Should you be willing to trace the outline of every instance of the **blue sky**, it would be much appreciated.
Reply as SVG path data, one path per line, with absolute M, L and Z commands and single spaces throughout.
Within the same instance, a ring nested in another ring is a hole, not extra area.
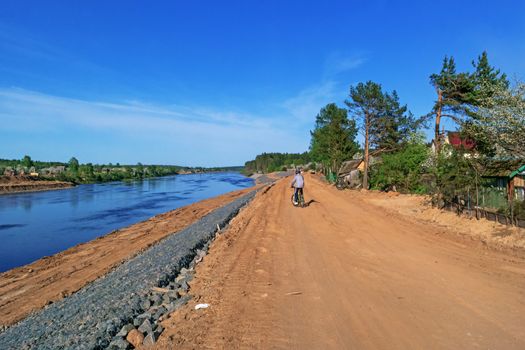
M 299 152 L 307 150 L 316 113 L 327 103 L 335 102 L 342 106 L 351 84 L 373 79 L 388 90 L 397 89 L 401 99 L 416 116 L 430 112 L 435 96 L 427 76 L 438 71 L 444 55 L 454 55 L 459 69 L 470 69 L 470 62 L 484 50 L 488 51 L 490 61 L 509 75 L 523 79 L 525 70 L 525 2 L 519 1 L 303 1 L 19 1 L 2 0 L 0 15 L 0 158 L 19 158 L 28 153 L 33 159 L 66 161 L 73 155 L 83 162 L 182 164 L 196 166 L 239 165 L 264 151 Z

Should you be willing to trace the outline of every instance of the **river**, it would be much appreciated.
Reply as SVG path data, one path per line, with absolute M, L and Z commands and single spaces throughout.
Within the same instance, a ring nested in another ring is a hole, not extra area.
M 55 254 L 80 243 L 86 242 L 115 230 L 144 220 L 158 214 L 231 191 L 253 186 L 253 180 L 238 173 L 208 173 L 171 176 L 138 181 L 80 185 L 73 188 L 53 191 L 0 195 L 0 272 L 24 265 L 43 257 Z

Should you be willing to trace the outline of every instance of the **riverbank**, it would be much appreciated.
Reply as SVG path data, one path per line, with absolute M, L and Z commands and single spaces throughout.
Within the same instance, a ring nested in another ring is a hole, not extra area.
M 48 306 L 42 310 L 31 314 L 20 322 L 4 330 L 0 329 L 0 348 L 8 350 L 41 348 L 52 349 L 128 349 L 130 343 L 137 347 L 153 344 L 164 329 L 158 323 L 169 313 L 179 308 L 191 298 L 187 293 L 192 276 L 191 272 L 206 254 L 209 243 L 217 236 L 217 232 L 226 227 L 232 218 L 253 199 L 256 191 L 254 190 L 217 209 L 182 230 L 168 236 L 139 254 L 127 260 L 103 276 L 72 295 Z
M 14 178 L 10 181 L 4 181 L 0 182 L 0 195 L 5 194 L 32 192 L 54 190 L 70 188 L 75 186 L 75 184 L 70 182 L 60 181 L 54 181 L 32 180 L 22 180 Z
M 115 267 L 143 251 L 157 242 L 173 233 L 178 232 L 215 210 L 241 197 L 255 188 L 251 187 L 204 200 L 163 214 L 158 215 L 139 223 L 117 230 L 99 238 L 73 247 L 55 255 L 40 259 L 32 263 L 0 274 L 0 326 L 10 325 L 22 319 L 33 311 L 39 310 L 46 305 L 57 301 L 77 291 L 86 285 L 107 273 Z

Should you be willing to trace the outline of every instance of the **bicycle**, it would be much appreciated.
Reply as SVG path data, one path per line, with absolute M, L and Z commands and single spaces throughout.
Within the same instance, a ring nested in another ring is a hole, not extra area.
M 297 198 L 298 196 L 298 200 L 296 203 L 295 198 L 295 190 L 291 197 L 291 201 L 293 205 L 293 206 L 298 207 L 304 208 L 305 207 L 305 203 L 304 198 L 303 191 L 298 191 Z

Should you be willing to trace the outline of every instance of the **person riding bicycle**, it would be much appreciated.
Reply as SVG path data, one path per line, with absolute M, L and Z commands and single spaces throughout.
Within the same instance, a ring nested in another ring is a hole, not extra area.
M 304 179 L 301 173 L 301 169 L 297 168 L 299 169 L 296 169 L 294 178 L 291 184 L 291 187 L 295 189 L 294 195 L 294 199 L 295 203 L 298 203 L 299 199 L 299 197 L 298 199 L 299 193 L 304 196 L 303 192 L 304 184 Z

